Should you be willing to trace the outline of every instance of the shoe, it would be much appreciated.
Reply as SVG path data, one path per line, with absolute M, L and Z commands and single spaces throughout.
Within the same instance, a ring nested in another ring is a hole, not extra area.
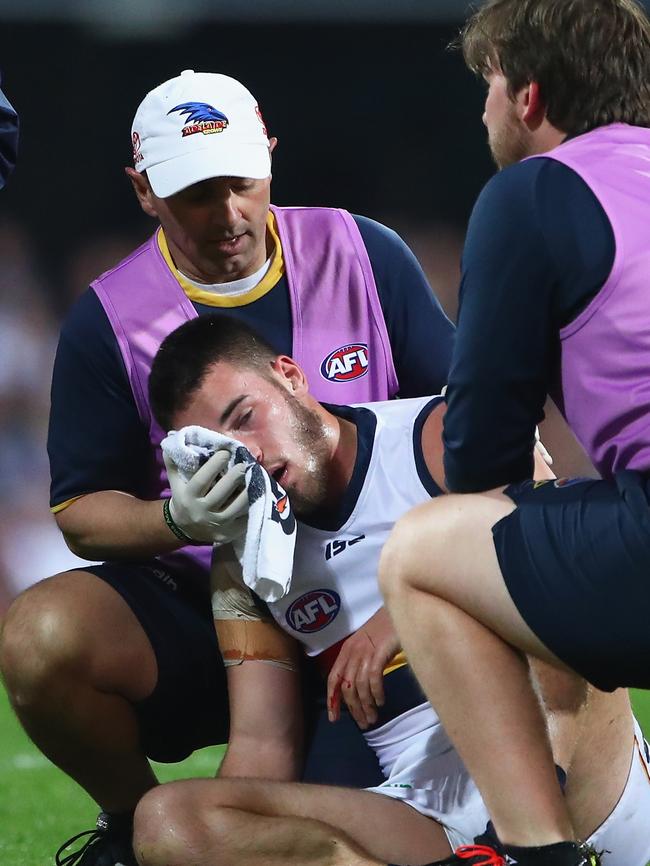
M 477 837 L 477 844 L 459 847 L 450 858 L 430 864 L 428 866 L 600 866 L 600 857 L 590 846 L 568 842 L 538 847 L 493 846 L 493 844 L 485 844 L 485 837 Z
M 55 866 L 137 866 L 132 846 L 133 822 L 133 814 L 113 815 L 102 812 L 97 819 L 96 829 L 81 832 L 65 842 L 57 851 L 55 857 Z M 85 837 L 85 842 L 73 852 L 65 853 L 70 846 Z
M 502 854 L 495 848 L 491 845 L 483 844 L 476 844 L 458 847 L 452 856 L 444 860 L 428 865 L 431 866 L 508 866 L 508 862 Z

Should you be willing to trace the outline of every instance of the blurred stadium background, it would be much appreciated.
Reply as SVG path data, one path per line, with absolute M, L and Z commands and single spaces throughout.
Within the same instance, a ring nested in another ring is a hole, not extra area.
M 493 170 L 481 121 L 483 93 L 456 53 L 448 51 L 470 4 L 457 0 L 238 0 L 0 0 L 0 66 L 4 90 L 20 114 L 22 129 L 18 168 L 0 199 L 0 480 L 0 609 L 19 588 L 76 562 L 61 540 L 48 509 L 49 478 L 45 445 L 51 367 L 61 317 L 93 278 L 139 244 L 154 227 L 139 211 L 122 168 L 130 163 L 130 123 L 137 104 L 149 89 L 186 68 L 227 73 L 241 79 L 257 97 L 270 133 L 280 138 L 274 157 L 273 201 L 278 204 L 333 205 L 373 217 L 395 228 L 414 249 L 449 315 L 455 316 L 459 258 L 466 222 L 476 195 Z M 42 760 L 17 730 L 0 693 L 0 761 L 1 825 L 25 834 L 25 857 L 5 848 L 5 864 L 41 863 L 28 842 L 35 807 L 8 767 L 40 768 Z M 555 425 L 544 437 L 562 460 L 565 454 L 580 462 L 580 451 Z M 19 801 L 27 808 L 22 820 L 11 811 Z M 70 815 L 70 832 L 80 827 L 75 815 Z M 67 827 L 46 835 L 64 839 Z M 74 796 L 70 785 L 60 797 Z

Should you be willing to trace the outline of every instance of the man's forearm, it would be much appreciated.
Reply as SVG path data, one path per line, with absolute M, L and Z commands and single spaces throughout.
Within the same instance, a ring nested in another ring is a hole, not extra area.
M 300 764 L 299 751 L 294 744 L 287 745 L 274 742 L 267 743 L 258 739 L 249 741 L 241 738 L 234 738 L 229 745 L 218 774 L 221 778 L 256 778 L 269 779 L 277 781 L 297 781 L 300 777 Z
M 171 531 L 164 521 L 162 500 L 145 501 L 119 491 L 100 491 L 83 496 L 56 515 L 57 522 L 71 551 L 77 555 L 90 560 L 123 559 L 138 557 L 147 557 L 172 551 L 182 546 L 181 542 Z

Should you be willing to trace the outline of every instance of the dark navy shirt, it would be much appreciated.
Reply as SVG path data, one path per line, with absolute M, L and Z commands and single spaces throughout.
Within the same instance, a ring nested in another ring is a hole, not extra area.
M 71 310 L 63 326 L 54 367 L 48 447 L 51 469 L 51 504 L 52 508 L 84 493 L 115 488 L 142 497 L 151 475 L 152 451 L 146 430 L 140 420 L 117 343 L 102 305 L 93 290 L 89 289 Z M 440 307 L 414 255 L 395 232 L 365 217 L 355 217 L 370 259 L 387 328 L 402 398 L 438 393 L 447 380 L 454 329 Z M 257 330 L 281 353 L 292 354 L 291 310 L 286 279 L 283 275 L 273 288 L 253 303 L 226 309 L 229 315 L 237 315 Z M 219 312 L 218 308 L 193 302 L 199 314 Z
M 542 157 L 518 163 L 498 173 L 484 188 L 471 215 L 463 256 L 458 323 L 447 394 L 448 407 L 444 424 L 446 482 L 451 490 L 459 492 L 479 491 L 532 477 L 534 428 L 542 419 L 546 395 L 556 396 L 559 379 L 559 330 L 571 321 L 601 289 L 612 270 L 616 244 L 610 222 L 593 192 L 574 171 L 554 160 Z

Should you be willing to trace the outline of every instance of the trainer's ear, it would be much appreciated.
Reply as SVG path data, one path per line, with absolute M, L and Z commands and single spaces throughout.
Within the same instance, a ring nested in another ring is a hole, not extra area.
M 157 219 L 158 214 L 155 202 L 155 198 L 147 177 L 145 172 L 139 172 L 131 167 L 125 167 L 125 173 L 129 178 L 138 201 L 143 211 L 148 215 Z
M 531 129 L 535 130 L 539 127 L 545 118 L 546 112 L 546 106 L 541 95 L 541 90 L 537 82 L 531 81 L 521 89 L 515 98 L 516 105 L 522 121 Z

